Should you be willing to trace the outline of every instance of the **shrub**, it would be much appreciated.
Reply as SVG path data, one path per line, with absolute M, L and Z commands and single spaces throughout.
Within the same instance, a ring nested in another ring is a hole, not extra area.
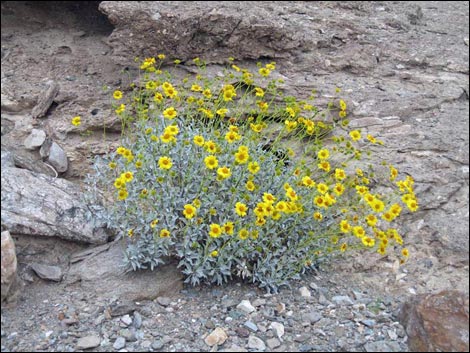
M 205 64 L 199 59 L 193 60 L 201 73 L 176 84 L 169 72 L 161 70 L 160 65 L 165 59 L 162 54 L 158 59 L 148 58 L 141 63 L 141 76 L 128 95 L 117 89 L 113 94 L 115 112 L 121 117 L 123 132 L 122 144 L 115 152 L 95 161 L 95 173 L 89 177 L 90 184 L 96 184 L 107 195 L 108 224 L 116 229 L 126 244 L 125 264 L 133 269 L 154 268 L 170 257 L 176 257 L 187 282 L 194 285 L 202 282 L 222 284 L 234 277 L 245 278 L 269 290 L 276 290 L 309 269 L 336 255 L 355 250 L 378 252 L 383 255 L 397 255 L 403 263 L 408 256 L 402 237 L 394 224 L 405 206 L 411 212 L 418 208 L 411 176 L 399 181 L 397 169 L 386 163 L 378 165 L 368 160 L 371 146 L 379 146 L 383 143 L 369 134 L 365 139 L 360 130 L 348 131 L 346 118 L 347 104 L 336 96 L 323 112 L 313 104 L 314 92 L 304 100 L 284 96 L 278 85 L 283 81 L 270 78 L 276 63 L 258 64 L 257 73 L 241 69 L 230 60 L 230 67 L 215 78 L 205 77 Z

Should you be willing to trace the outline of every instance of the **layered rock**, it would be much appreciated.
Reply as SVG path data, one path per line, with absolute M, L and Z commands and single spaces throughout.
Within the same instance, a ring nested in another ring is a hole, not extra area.
M 105 243 L 109 237 L 104 223 L 96 219 L 86 204 L 79 199 L 82 192 L 78 186 L 64 179 L 57 179 L 44 175 L 17 168 L 9 168 L 2 168 L 1 175 L 1 200 L 2 204 L 1 215 L 1 225 L 15 234 L 27 234 L 50 237 L 55 236 L 68 240 L 97 244 Z

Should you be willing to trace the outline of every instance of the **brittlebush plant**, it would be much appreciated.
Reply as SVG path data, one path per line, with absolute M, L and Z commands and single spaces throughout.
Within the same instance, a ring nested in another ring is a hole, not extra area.
M 405 261 L 409 255 L 396 224 L 402 212 L 417 211 L 418 202 L 413 190 L 413 179 L 409 176 L 399 181 L 397 169 L 386 163 L 377 165 L 369 161 L 369 147 L 384 144 L 371 135 L 363 136 L 360 130 L 347 130 L 347 104 L 337 97 L 322 111 L 313 104 L 314 92 L 305 100 L 284 96 L 279 88 L 280 80 L 272 79 L 275 63 L 259 64 L 255 73 L 238 67 L 231 58 L 223 74 L 211 79 L 205 76 L 205 63 L 198 59 L 193 60 L 201 73 L 175 83 L 170 72 L 160 69 L 165 56 L 161 55 L 157 58 L 148 58 L 140 63 L 141 75 L 125 94 L 120 90 L 113 91 L 114 110 L 121 117 L 123 133 L 122 144 L 115 152 L 96 162 L 96 173 L 90 179 L 101 188 L 108 197 L 109 224 L 118 230 L 126 244 L 125 264 L 133 269 L 154 268 L 170 257 L 177 258 L 186 281 L 194 285 L 200 283 L 223 283 L 235 277 L 247 279 L 269 290 L 276 290 L 309 269 L 334 256 L 352 251 L 375 252 Z

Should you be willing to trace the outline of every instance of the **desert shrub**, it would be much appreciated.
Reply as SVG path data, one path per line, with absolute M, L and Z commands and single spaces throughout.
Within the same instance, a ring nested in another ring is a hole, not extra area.
M 305 99 L 284 96 L 279 86 L 283 81 L 271 78 L 276 63 L 260 64 L 255 72 L 240 68 L 230 60 L 227 69 L 214 78 L 206 77 L 204 63 L 196 58 L 194 62 L 200 73 L 176 82 L 169 71 L 163 71 L 160 66 L 166 58 L 162 55 L 157 58 L 148 58 L 140 63 L 141 75 L 125 94 L 120 90 L 114 91 L 114 108 L 122 122 L 122 144 L 116 151 L 96 161 L 94 174 L 89 176 L 90 185 L 96 186 L 105 194 L 109 225 L 115 228 L 125 243 L 125 264 L 134 270 L 157 267 L 169 257 L 177 258 L 188 283 L 223 283 L 237 276 L 247 279 L 269 290 L 275 290 L 326 259 L 352 251 L 376 252 L 406 260 L 408 255 L 396 223 L 403 210 L 414 211 L 418 208 L 411 176 L 399 181 L 397 169 L 386 163 L 376 164 L 369 158 L 371 146 L 379 147 L 383 143 L 370 135 L 365 136 L 358 130 L 348 131 L 347 104 L 336 95 L 323 111 L 314 105 L 315 91 Z

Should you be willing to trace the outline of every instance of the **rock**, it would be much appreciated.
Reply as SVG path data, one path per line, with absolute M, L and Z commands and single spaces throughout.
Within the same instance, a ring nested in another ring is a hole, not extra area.
M 66 154 L 63 150 L 57 143 L 50 140 L 46 139 L 46 142 L 42 146 L 40 150 L 40 155 L 44 158 L 46 162 L 50 163 L 55 169 L 58 173 L 62 173 L 68 170 L 68 163 Z
M 364 345 L 365 351 L 368 352 L 401 352 L 402 350 L 400 346 L 397 342 L 389 341 L 378 341 L 374 342 L 369 342 Z
M 32 130 L 29 136 L 25 139 L 24 144 L 25 148 L 31 150 L 33 150 L 39 147 L 43 144 L 46 139 L 46 134 L 43 130 L 37 129 L 32 129 Z
M 9 151 L 5 149 L 2 148 L 1 151 L 1 168 L 14 167 L 14 163 L 13 154 Z
M 25 107 L 21 103 L 16 101 L 11 97 L 6 94 L 1 93 L 1 107 L 2 111 L 16 113 L 22 111 Z
M 246 6 L 235 2 L 219 3 L 215 6 L 202 2 L 186 3 L 184 7 L 176 3 L 164 2 L 160 3 L 148 2 L 139 3 L 104 1 L 99 6 L 100 11 L 106 14 L 115 28 L 108 41 L 115 51 L 133 58 L 137 56 L 145 57 L 154 56 L 164 48 L 167 54 L 184 61 L 191 60 L 198 56 L 214 63 L 232 56 L 240 60 L 244 59 L 287 57 L 296 51 L 312 49 L 314 44 L 307 34 L 281 16 L 272 17 L 272 9 L 267 2 L 251 3 L 248 17 Z
M 122 267 L 123 255 L 123 249 L 120 242 L 114 242 L 111 244 L 102 245 L 103 251 L 98 251 L 78 262 L 72 263 L 66 278 L 67 283 L 71 283 L 80 281 L 82 287 L 87 288 L 104 297 L 109 298 L 117 295 L 121 300 L 132 301 L 151 300 L 178 292 L 182 287 L 182 275 L 173 262 L 166 265 L 162 265 L 153 271 L 149 270 L 142 270 L 134 272 L 128 272 Z
M 208 346 L 221 345 L 225 342 L 228 337 L 226 333 L 222 328 L 218 327 L 208 335 L 204 340 L 205 342 Z
M 126 345 L 126 340 L 122 337 L 118 337 L 115 341 L 113 345 L 113 348 L 117 350 L 119 350 L 125 347 Z
M 157 302 L 161 305 L 165 307 L 169 306 L 171 302 L 171 299 L 167 297 L 157 297 Z
M 257 325 L 250 321 L 246 321 L 244 324 L 244 326 L 253 332 L 257 332 L 258 330 L 258 329 Z
M 120 320 L 122 324 L 124 324 L 126 327 L 131 325 L 132 323 L 132 319 L 129 315 L 126 315 L 122 316 Z
M 348 296 L 335 296 L 331 298 L 333 299 L 332 300 L 335 304 L 340 305 L 353 305 L 354 303 L 350 297 Z
M 299 289 L 299 294 L 300 292 L 301 297 L 308 298 L 306 297 L 311 297 L 311 294 L 307 287 L 304 286 Z
M 42 159 L 35 155 L 35 153 L 31 153 L 30 151 L 22 149 L 18 149 L 14 151 L 13 158 L 14 162 L 14 166 L 25 169 L 35 172 L 45 174 L 50 176 L 57 177 L 57 173 L 55 169 L 49 165 L 43 162 Z
M 142 324 L 142 317 L 139 312 L 135 311 L 134 313 L 134 317 L 133 322 L 135 328 L 137 329 L 141 328 Z
M 278 338 L 282 338 L 282 337 L 284 334 L 284 325 L 281 323 L 276 322 L 272 322 L 269 327 L 269 328 L 273 330 Z
M 14 298 L 16 293 L 14 293 L 16 285 L 19 281 L 17 270 L 17 262 L 15 246 L 14 242 L 8 230 L 1 233 L 1 299 L 2 303 L 4 300 L 9 301 L 9 298 Z
M 34 173 L 27 170 L 16 168 L 1 168 L 1 223 L 13 233 L 50 237 L 55 236 L 67 240 L 96 244 L 105 243 L 108 238 L 108 231 L 104 222 L 98 220 L 90 212 L 90 206 L 84 204 L 80 199 L 82 191 L 79 187 L 66 180 L 52 178 L 48 176 Z M 94 212 L 102 212 L 100 208 L 96 206 Z
M 380 126 L 384 124 L 384 122 L 382 119 L 373 117 L 364 117 L 366 118 L 355 119 L 350 121 L 350 125 L 349 123 L 350 128 L 355 129 L 378 125 Z
M 31 114 L 33 118 L 37 118 L 45 116 L 47 112 L 52 104 L 55 97 L 59 91 L 59 85 L 55 82 L 50 79 L 47 83 L 47 88 L 42 92 L 41 92 L 40 96 L 36 105 L 32 110 Z
M 266 304 L 266 299 L 259 298 L 255 300 L 254 300 L 252 305 L 255 307 L 257 307 L 262 306 Z
M 47 280 L 55 281 L 56 282 L 60 282 L 62 279 L 63 274 L 62 269 L 58 266 L 54 266 L 36 263 L 31 263 L 30 265 L 32 270 L 41 278 Z
M 319 321 L 323 318 L 322 314 L 316 311 L 311 311 L 304 314 L 302 314 L 302 320 L 303 320 L 311 324 L 313 324 Z
M 263 340 L 253 335 L 250 335 L 248 339 L 248 348 L 250 349 L 254 349 L 258 351 L 264 351 L 266 348 L 266 346 Z
M 269 348 L 272 349 L 279 347 L 281 345 L 280 341 L 276 338 L 270 338 L 266 340 L 266 343 Z
M 412 351 L 427 351 L 431 352 L 440 351 L 469 351 L 469 296 L 461 292 L 452 290 L 446 290 L 435 294 L 429 294 L 419 295 L 404 303 L 400 310 L 398 317 L 401 324 L 405 327 L 408 337 L 409 346 Z
M 76 349 L 83 349 L 83 350 L 97 347 L 100 345 L 101 341 L 100 337 L 95 335 L 89 335 L 91 336 L 82 337 L 78 340 L 77 344 Z
M 243 300 L 237 305 L 237 309 L 242 311 L 248 314 L 255 311 L 256 310 L 255 307 L 252 306 L 249 300 Z

